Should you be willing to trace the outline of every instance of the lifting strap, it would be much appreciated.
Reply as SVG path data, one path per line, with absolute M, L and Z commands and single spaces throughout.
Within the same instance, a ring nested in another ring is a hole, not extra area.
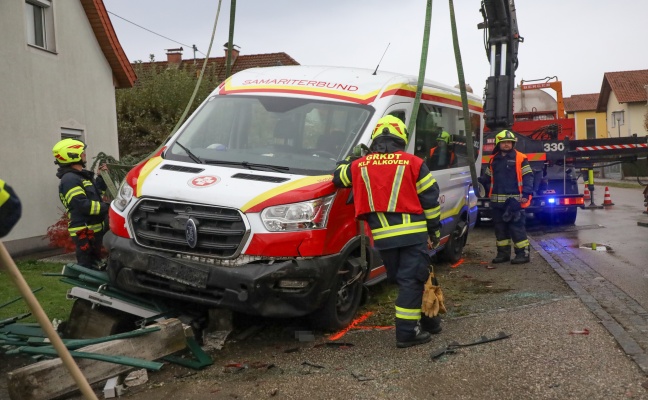
M 468 103 L 462 60 L 459 46 L 454 9 L 453 0 L 449 0 L 449 6 L 454 50 L 461 96 L 464 122 L 465 126 L 466 138 L 467 145 L 466 147 L 472 181 L 472 185 L 476 193 L 478 193 L 479 184 L 478 183 L 475 163 L 474 146 L 474 142 Z

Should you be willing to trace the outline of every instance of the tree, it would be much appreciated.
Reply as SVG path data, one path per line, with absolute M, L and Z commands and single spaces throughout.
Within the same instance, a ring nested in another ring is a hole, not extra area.
M 150 153 L 163 143 L 171 132 L 184 111 L 196 85 L 201 66 L 187 63 L 180 68 L 174 66 L 160 67 L 153 63 L 145 63 L 139 62 L 134 66 L 138 79 L 133 88 L 118 90 L 116 94 L 117 117 L 119 140 L 119 148 L 121 156 L 129 156 L 138 157 Z M 213 67 L 208 67 L 190 111 L 192 113 L 218 84 L 215 80 L 216 74 Z

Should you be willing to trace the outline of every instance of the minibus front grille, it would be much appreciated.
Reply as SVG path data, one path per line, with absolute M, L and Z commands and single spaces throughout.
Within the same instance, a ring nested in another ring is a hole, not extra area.
M 249 234 L 243 215 L 238 209 L 188 203 L 171 202 L 159 200 L 145 199 L 137 204 L 130 216 L 130 223 L 136 244 L 152 249 L 205 257 L 226 258 L 234 258 L 238 256 Z M 197 229 L 197 241 L 192 249 L 187 237 L 187 222 L 191 218 Z

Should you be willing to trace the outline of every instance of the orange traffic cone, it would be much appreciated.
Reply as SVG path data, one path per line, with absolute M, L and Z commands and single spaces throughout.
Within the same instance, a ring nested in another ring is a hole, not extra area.
M 605 190 L 603 206 L 611 206 L 615 204 L 611 201 L 610 191 L 609 193 L 609 189 L 606 185 Z
M 584 198 L 583 196 L 584 201 L 588 201 L 591 200 L 590 192 L 587 184 L 585 184 L 584 193 Z

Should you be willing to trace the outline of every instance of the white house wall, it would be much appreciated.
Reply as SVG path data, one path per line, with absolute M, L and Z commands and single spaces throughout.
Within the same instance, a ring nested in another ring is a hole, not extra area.
M 629 136 L 627 132 L 627 127 L 628 113 L 627 109 L 626 104 L 621 104 L 618 102 L 616 94 L 612 91 L 611 91 L 608 99 L 607 110 L 606 114 L 607 122 L 608 137 L 625 137 Z M 624 114 L 625 123 L 620 128 L 616 125 L 616 121 L 614 121 L 612 112 L 616 111 L 625 111 Z
M 631 134 L 635 134 L 635 133 L 639 136 L 643 136 L 648 135 L 648 131 L 646 129 L 644 125 L 644 121 L 646 113 L 648 110 L 648 108 L 645 103 L 641 102 L 631 103 L 627 104 L 628 112 L 630 117 L 628 120 L 628 133 Z
M 648 107 L 645 102 L 625 103 L 619 103 L 614 92 L 611 92 L 608 100 L 607 109 L 607 126 L 609 137 L 619 137 L 619 126 L 612 127 L 613 122 L 612 112 L 624 110 L 624 124 L 620 128 L 620 133 L 622 137 L 627 137 L 636 134 L 639 136 L 643 136 L 648 135 L 648 132 L 644 125 L 645 116 L 648 111 Z
M 88 145 L 89 166 L 96 153 L 103 152 L 118 157 L 117 129 L 113 75 L 108 63 L 98 44 L 82 6 L 78 0 L 53 1 L 57 52 L 50 52 L 27 45 L 24 11 L 24 1 L 0 1 L 0 85 L 2 92 L 0 99 L 0 175 L 16 190 L 23 204 L 23 216 L 17 226 L 3 241 L 11 253 L 18 254 L 48 246 L 43 237 L 48 227 L 58 220 L 62 207 L 58 197 L 58 180 L 55 176 L 56 169 L 51 152 L 53 146 L 61 137 L 62 128 L 82 130 Z

